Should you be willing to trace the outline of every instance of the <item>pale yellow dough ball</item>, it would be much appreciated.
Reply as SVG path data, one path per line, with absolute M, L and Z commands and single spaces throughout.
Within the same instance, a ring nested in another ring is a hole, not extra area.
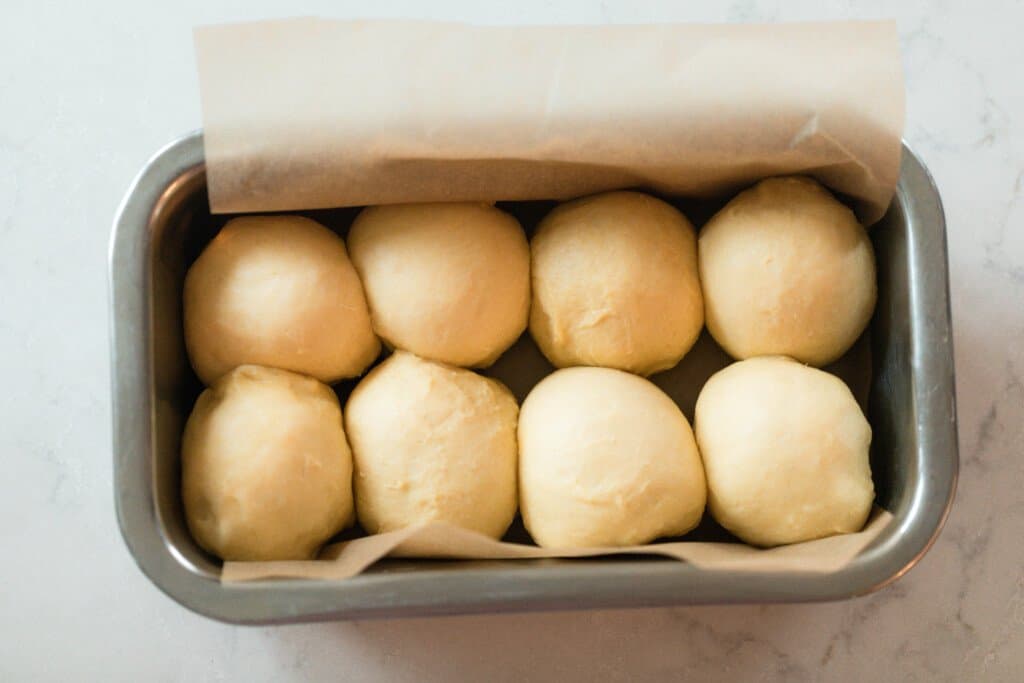
M 352 447 L 355 466 L 354 488 L 358 520 L 369 533 L 380 533 L 431 522 L 446 522 L 499 539 L 515 517 L 517 502 L 517 454 L 516 429 L 518 407 L 512 394 L 499 382 L 468 370 L 430 361 L 400 350 L 377 367 L 355 388 L 346 406 L 346 427 Z
M 487 367 L 525 331 L 529 305 L 529 250 L 523 230 L 515 218 L 490 205 L 481 203 L 428 203 L 369 207 L 358 215 L 347 238 L 352 257 L 366 290 L 375 331 L 392 347 L 412 352 L 422 357 L 464 367 Z
M 580 367 L 558 370 L 540 382 L 522 404 L 519 426 L 520 462 L 520 506 L 525 525 L 536 542 L 545 547 L 621 546 L 645 543 L 660 537 L 682 535 L 699 524 L 706 501 L 705 474 L 690 425 L 675 403 L 650 381 L 626 372 L 606 368 Z
M 557 367 L 584 365 L 610 367 L 646 375 L 675 366 L 696 341 L 703 324 L 703 301 L 697 272 L 696 235 L 693 226 L 678 210 L 661 200 L 636 192 L 612 192 L 579 199 L 559 206 L 543 219 L 531 243 L 533 295 L 530 323 L 531 334 L 546 357 Z
M 870 511 L 874 495 L 869 462 L 871 429 L 848 387 L 835 376 L 784 357 L 761 357 L 735 363 L 713 375 L 703 388 L 696 403 L 695 428 L 708 479 L 709 509 L 717 522 L 751 545 L 768 546 L 806 541 L 835 534 L 860 530 Z
M 200 255 L 186 276 L 184 291 L 184 328 L 189 357 L 199 378 L 208 386 L 227 371 L 242 364 L 257 364 L 300 372 L 326 382 L 359 375 L 379 354 L 380 344 L 372 329 L 367 305 L 358 275 L 350 262 L 342 239 L 315 221 L 300 216 L 248 216 L 230 220 Z
M 229 372 L 201 394 L 186 425 L 182 447 L 182 490 L 187 523 L 198 545 L 226 560 L 309 560 L 323 543 L 353 521 L 352 458 L 345 437 L 339 403 L 331 389 L 314 379 L 278 369 L 244 365 Z
M 740 359 L 763 355 L 784 354 L 818 367 L 840 358 L 854 343 L 870 320 L 876 301 L 876 279 L 873 249 L 867 233 L 850 210 L 812 179 L 800 177 L 771 178 L 738 195 L 703 227 L 699 241 L 700 275 L 704 292 L 706 323 L 712 336 L 732 357 Z

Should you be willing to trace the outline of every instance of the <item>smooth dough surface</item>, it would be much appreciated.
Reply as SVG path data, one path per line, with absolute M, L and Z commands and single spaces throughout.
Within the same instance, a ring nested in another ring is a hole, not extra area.
M 486 367 L 493 363 L 526 329 L 529 304 L 529 249 L 523 230 L 515 218 L 486 203 L 431 203 L 368 207 L 358 215 L 347 238 L 352 257 L 366 290 L 375 331 L 393 348 L 409 351 L 423 357 L 463 367 Z
M 698 525 L 706 502 L 705 474 L 690 425 L 675 403 L 650 381 L 626 372 L 606 368 L 580 367 L 558 370 L 540 382 L 522 404 L 519 426 L 520 462 L 520 506 L 525 525 L 536 542 L 545 547 L 621 546 L 646 543 L 659 537 L 681 535 Z
M 715 374 L 703 387 L 696 405 L 695 428 L 708 479 L 710 512 L 720 524 L 748 543 L 764 546 L 792 543 L 861 530 L 870 511 L 874 495 L 869 462 L 871 429 L 848 387 L 835 376 L 784 357 L 761 357 L 735 363 Z
M 354 390 L 346 406 L 346 427 L 352 447 L 355 467 L 354 487 L 358 520 L 369 533 L 379 533 L 440 520 L 500 539 L 511 523 L 517 507 L 517 453 L 516 430 L 518 407 L 513 396 L 501 383 L 468 370 L 422 359 L 410 353 L 398 351 L 376 368 Z
M 579 199 L 559 206 L 544 218 L 531 242 L 533 297 L 529 330 L 544 354 L 556 367 L 583 365 L 610 367 L 646 375 L 675 366 L 695 342 L 703 325 L 703 302 L 698 275 L 695 230 L 688 220 L 670 204 L 638 192 L 612 192 Z
M 201 394 L 185 427 L 182 450 L 183 497 L 187 521 L 194 538 L 203 548 L 226 560 L 309 560 L 323 543 L 353 521 L 352 462 L 344 432 L 339 402 L 331 389 L 315 379 L 278 369 L 244 365 L 229 372 Z
M 763 355 L 785 355 L 819 367 L 837 359 L 851 347 L 870 320 L 876 302 L 876 280 L 873 248 L 866 232 L 851 211 L 814 180 L 802 177 L 769 178 L 734 198 L 702 228 L 699 240 L 700 275 L 704 292 L 706 322 L 711 335 L 732 357 L 740 359 Z
M 186 276 L 184 294 L 184 329 L 189 356 L 199 378 L 208 385 L 226 372 L 242 364 L 256 364 L 301 372 L 326 382 L 359 375 L 379 354 L 380 344 L 372 329 L 363 289 L 341 238 L 315 221 L 300 216 L 248 216 L 230 220 L 199 256 Z

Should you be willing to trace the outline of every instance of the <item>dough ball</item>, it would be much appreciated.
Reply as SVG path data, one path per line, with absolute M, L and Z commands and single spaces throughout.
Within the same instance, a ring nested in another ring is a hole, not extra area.
M 517 500 L 517 456 L 516 427 L 518 407 L 513 396 L 501 383 L 466 370 L 427 360 L 399 350 L 374 370 L 355 389 L 346 406 L 346 425 L 354 453 L 356 510 L 360 523 L 370 533 L 379 533 L 440 520 L 500 539 L 515 516 Z
M 372 329 L 362 286 L 347 254 L 343 240 L 313 220 L 297 216 L 248 216 L 230 220 L 201 254 L 186 276 L 184 294 L 184 319 L 186 343 L 191 361 L 200 379 L 208 385 L 226 372 L 242 364 L 256 364 L 301 372 L 326 382 L 359 375 L 378 355 L 381 347 Z
M 834 376 L 783 357 L 761 357 L 732 364 L 711 377 L 698 396 L 695 418 L 696 434 L 708 478 L 710 512 L 719 523 L 747 543 L 764 546 L 799 542 L 862 529 L 871 508 L 874 495 L 869 463 L 871 429 L 847 386 Z
M 852 212 L 815 181 L 804 177 L 771 178 L 738 195 L 707 223 L 701 232 L 699 242 L 700 275 L 704 290 L 706 322 L 711 335 L 733 357 L 739 359 L 762 355 L 786 355 L 815 366 L 825 365 L 845 354 L 868 324 L 876 301 L 875 261 L 871 242 Z
M 538 384 L 523 402 L 519 426 L 520 462 L 520 507 L 526 527 L 538 545 L 548 547 L 620 546 L 646 543 L 659 537 L 680 535 L 694 528 L 701 518 L 707 496 L 704 471 L 690 425 L 676 404 L 650 381 L 625 372 L 605 368 L 579 367 L 556 371 Z
M 688 220 L 672 206 L 651 196 L 633 192 L 610 192 L 573 201 L 559 206 L 544 218 L 531 242 L 533 297 L 529 331 L 546 357 L 557 367 L 584 365 L 611 367 L 646 375 L 672 367 L 691 349 L 703 325 L 703 301 L 698 277 L 695 230 Z
M 515 218 L 489 205 L 481 203 L 436 203 L 370 207 L 362 211 L 352 225 L 348 241 L 354 263 L 364 283 L 376 332 L 393 348 L 410 351 L 422 357 L 464 367 L 486 367 L 493 363 L 526 329 L 529 303 L 529 251 L 524 233 Z
M 296 560 L 312 558 L 322 544 L 353 521 L 352 458 L 345 437 L 338 400 L 330 388 L 311 378 L 277 369 L 244 364 L 226 374 L 201 394 L 185 427 L 182 449 L 183 496 L 187 523 L 198 545 L 226 560 Z

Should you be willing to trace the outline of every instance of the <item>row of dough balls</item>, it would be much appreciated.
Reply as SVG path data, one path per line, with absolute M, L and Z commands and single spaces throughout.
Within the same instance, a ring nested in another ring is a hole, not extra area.
M 459 367 L 487 367 L 528 328 L 543 353 L 557 367 L 583 365 L 615 368 L 646 375 L 675 366 L 693 345 L 705 323 L 713 337 L 735 359 L 782 354 L 819 367 L 840 357 L 866 327 L 876 300 L 874 255 L 866 233 L 851 211 L 813 180 L 802 178 L 767 179 L 728 203 L 698 235 L 684 215 L 667 203 L 637 192 L 612 192 L 565 203 L 543 218 L 530 245 L 516 219 L 491 205 L 468 203 L 400 205 L 367 208 L 354 220 L 346 242 L 316 222 L 297 216 L 242 217 L 230 220 L 200 256 L 186 277 L 184 297 L 186 345 L 195 371 L 207 386 L 235 366 L 250 363 L 293 370 L 327 382 L 360 375 L 379 356 L 381 338 L 390 346 Z
M 867 457 L 871 431 L 848 387 L 833 375 L 782 357 L 763 357 L 737 362 L 714 375 L 703 388 L 696 406 L 696 436 L 676 404 L 649 380 L 619 370 L 591 367 L 559 369 L 530 391 L 520 411 L 512 394 L 500 383 L 467 370 L 397 352 L 364 377 L 348 400 L 344 416 L 332 389 L 314 379 L 283 370 L 247 365 L 231 370 L 201 395 L 186 426 L 183 443 L 183 491 L 187 520 L 194 537 L 207 550 L 227 560 L 310 559 L 324 542 L 352 523 L 354 511 L 367 533 L 379 533 L 440 520 L 500 539 L 520 508 L 527 531 L 540 546 L 559 548 L 632 545 L 686 533 L 697 525 L 707 504 L 716 521 L 748 543 L 765 546 L 802 541 L 860 529 L 868 514 L 874 494 Z

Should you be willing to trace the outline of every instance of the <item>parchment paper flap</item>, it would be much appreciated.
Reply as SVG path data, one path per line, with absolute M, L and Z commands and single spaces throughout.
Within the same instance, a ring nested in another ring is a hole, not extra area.
M 195 31 L 211 209 L 216 213 L 290 210 L 420 201 L 567 198 L 614 188 L 641 187 L 675 195 L 706 196 L 734 190 L 769 175 L 807 173 L 849 197 L 867 224 L 881 218 L 892 196 L 899 171 L 904 98 L 896 28 L 893 22 L 864 22 L 740 25 L 490 27 L 428 22 L 297 19 L 199 28 Z
M 861 532 L 768 549 L 758 549 L 743 544 L 688 542 L 671 542 L 621 548 L 600 548 L 560 550 L 496 541 L 478 533 L 447 524 L 437 523 L 357 539 L 328 546 L 322 551 L 318 560 L 277 562 L 226 562 L 220 578 L 223 583 L 275 578 L 345 579 L 359 574 L 384 557 L 423 557 L 457 559 L 501 559 L 574 558 L 607 555 L 657 555 L 691 563 L 702 568 L 753 571 L 831 572 L 843 567 L 878 535 L 891 519 L 891 514 L 877 508 L 866 526 Z

